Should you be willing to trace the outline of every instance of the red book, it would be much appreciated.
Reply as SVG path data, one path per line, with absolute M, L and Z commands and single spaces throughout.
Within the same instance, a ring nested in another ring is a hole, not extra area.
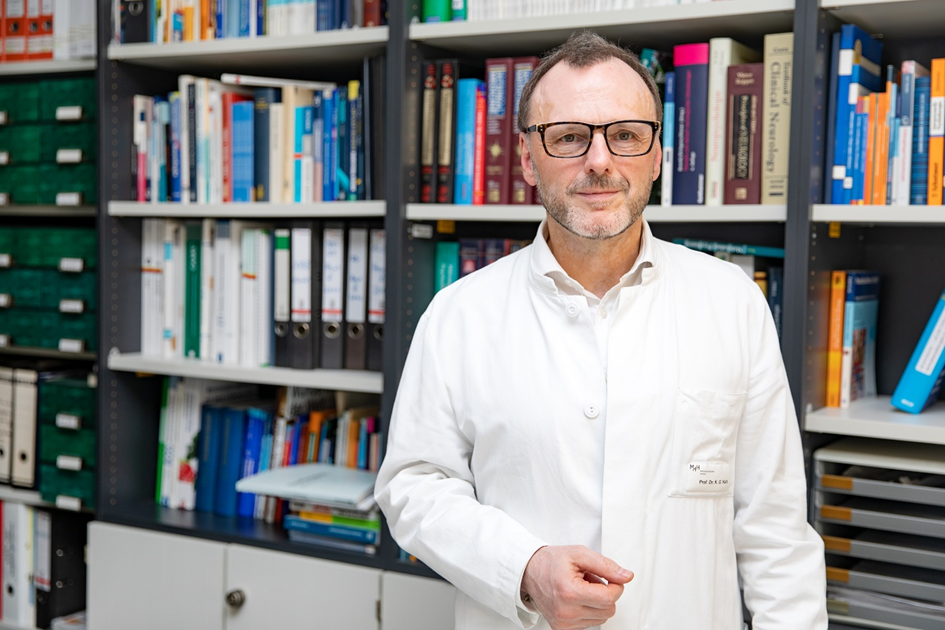
M 509 96 L 513 90 L 513 58 L 498 58 L 486 60 L 487 102 L 485 170 L 485 204 L 509 204 L 511 184 L 511 152 L 512 109 Z
M 26 0 L 4 0 L 5 24 L 4 38 L 5 42 L 5 61 L 12 62 L 26 60 L 26 33 L 27 29 L 26 6 Z
M 726 140 L 727 146 L 724 204 L 761 204 L 761 152 L 763 80 L 764 63 L 732 65 L 728 69 L 728 95 Z
M 222 201 L 230 203 L 233 199 L 233 179 L 232 175 L 233 153 L 232 124 L 232 108 L 234 103 L 254 100 L 248 96 L 224 91 L 222 95 L 222 176 L 223 180 Z
M 381 5 L 381 0 L 364 0 L 364 26 L 367 27 L 379 26 L 382 24 Z
M 519 104 L 522 92 L 539 60 L 537 56 L 516 58 L 513 61 L 513 90 L 510 94 L 512 98 L 511 145 L 512 150 L 510 170 L 511 182 L 511 204 L 525 204 L 530 205 L 534 203 L 534 187 L 528 184 L 524 178 L 521 160 L 521 151 L 518 124 Z
M 477 89 L 476 100 L 474 139 L 473 195 L 473 205 L 483 205 L 485 200 L 485 162 L 486 140 L 486 87 L 481 83 Z

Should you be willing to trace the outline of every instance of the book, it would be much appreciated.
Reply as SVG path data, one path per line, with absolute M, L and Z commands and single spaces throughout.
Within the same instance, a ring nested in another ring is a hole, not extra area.
M 666 72 L 665 79 L 665 92 L 663 108 L 662 143 L 661 188 L 661 206 L 668 207 L 672 205 L 673 201 L 672 192 L 673 188 L 675 115 L 675 72 Z
M 476 99 L 477 90 L 482 81 L 474 78 L 461 78 L 457 83 L 457 104 L 455 154 L 454 161 L 455 167 L 454 194 L 452 202 L 459 205 L 471 205 L 473 201 L 473 170 L 475 158 L 475 133 Z
M 841 362 L 840 401 L 841 408 L 845 408 L 858 399 L 876 396 L 875 357 L 877 320 L 879 299 L 880 275 L 873 271 L 847 271 L 843 327 L 843 346 Z
M 728 96 L 724 183 L 724 203 L 729 204 L 759 204 L 761 200 L 761 126 L 764 65 L 760 63 L 729 66 L 727 73 L 728 79 Z
M 486 114 L 485 187 L 485 204 L 508 204 L 510 198 L 511 178 L 511 131 L 513 127 L 512 112 L 509 97 L 513 90 L 514 71 L 512 58 L 495 58 L 486 60 L 487 108 Z
M 309 463 L 269 470 L 240 480 L 236 485 L 236 489 L 241 492 L 248 492 L 298 501 L 316 503 L 330 507 L 352 508 L 364 511 L 370 509 L 374 504 L 373 492 L 376 476 L 373 472 L 321 463 Z
M 843 325 L 846 285 L 846 270 L 834 270 L 831 275 L 829 306 L 827 366 L 826 397 L 825 405 L 829 407 L 840 407 L 840 388 L 843 341 Z
M 928 198 L 927 182 L 928 178 L 929 121 L 930 111 L 931 76 L 927 77 L 917 77 L 915 81 L 915 101 L 913 113 L 914 119 L 912 165 L 910 181 L 910 205 L 925 205 Z
M 460 243 L 453 241 L 441 241 L 436 244 L 435 253 L 435 285 L 434 290 L 437 292 L 456 281 L 459 277 Z
M 752 255 L 760 257 L 777 258 L 784 258 L 785 254 L 784 248 L 751 245 L 712 241 L 698 239 L 674 238 L 672 242 L 695 250 L 712 253 L 725 253 L 739 255 Z
M 945 354 L 941 340 L 945 337 L 945 290 L 933 306 L 931 315 L 924 329 L 892 396 L 891 402 L 896 407 L 909 413 L 918 414 L 935 402 L 945 371 Z
M 676 77 L 676 87 L 675 110 L 676 114 L 675 141 L 675 164 L 672 196 L 674 205 L 703 205 L 705 201 L 705 174 L 708 98 L 709 43 L 676 46 L 673 53 Z
M 442 204 L 452 203 L 453 197 L 455 173 L 454 148 L 454 139 L 456 138 L 457 122 L 456 118 L 457 114 L 456 83 L 460 75 L 460 65 L 458 59 L 444 59 L 437 62 L 438 87 L 437 144 L 435 161 L 436 183 L 435 202 Z
M 762 164 L 761 179 L 761 204 L 783 204 L 787 202 L 789 152 L 792 94 L 794 33 L 766 34 L 764 41 L 764 94 L 762 110 L 761 143 Z
M 928 167 L 928 205 L 943 205 L 943 171 L 945 171 L 945 58 L 932 59 L 931 71 Z
M 424 203 L 431 203 L 435 200 L 436 190 L 436 168 L 438 135 L 438 117 L 439 67 L 435 61 L 423 63 L 423 83 L 421 113 L 420 172 L 419 191 L 419 202 Z
M 930 76 L 929 69 L 913 60 L 902 61 L 901 72 L 901 86 L 900 123 L 898 139 L 899 154 L 900 158 L 895 172 L 896 184 L 893 201 L 894 205 L 910 205 L 914 143 L 914 135 L 916 104 L 916 79 Z
M 509 202 L 513 204 L 521 204 L 530 205 L 534 203 L 535 189 L 525 180 L 521 160 L 520 131 L 518 127 L 519 104 L 523 90 L 533 71 L 539 62 L 539 58 L 534 56 L 514 58 L 512 67 L 513 81 L 513 87 L 509 94 L 511 111 L 510 138 L 510 183 L 511 187 Z

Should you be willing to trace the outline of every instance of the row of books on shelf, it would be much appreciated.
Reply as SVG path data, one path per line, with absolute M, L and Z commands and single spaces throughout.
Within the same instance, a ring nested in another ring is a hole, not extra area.
M 51 362 L 6 361 L 0 367 L 0 482 L 21 488 L 38 490 L 43 500 L 63 508 L 77 510 L 94 506 L 94 471 L 97 465 L 97 446 L 95 426 L 95 377 L 83 371 Z
M 113 0 L 114 43 L 159 43 L 270 36 L 300 35 L 320 31 L 379 26 L 387 23 L 387 0 L 276 0 Z
M 187 358 L 248 367 L 271 367 L 380 370 L 385 306 L 385 232 L 375 223 L 302 220 L 273 224 L 228 220 L 181 221 L 172 219 L 145 219 L 142 223 L 142 259 L 141 350 L 143 355 L 167 358 Z
M 86 531 L 89 519 L 87 515 L 37 508 L 12 501 L 2 501 L 0 505 L 2 560 L 0 567 L 3 591 L 0 601 L 0 620 L 17 627 L 45 629 L 61 627 L 64 617 L 71 616 L 77 621 L 86 607 L 86 563 L 85 559 Z
M 945 99 L 945 59 L 932 59 L 930 67 L 913 59 L 882 66 L 883 43 L 854 25 L 845 25 L 832 37 L 832 80 L 829 99 L 827 142 L 827 163 L 830 175 L 826 180 L 825 200 L 833 204 L 899 205 L 943 205 L 942 171 L 945 165 L 945 131 L 942 125 L 942 104 Z
M 46 61 L 50 60 L 65 61 L 96 57 L 96 4 L 94 0 L 4 0 L 0 18 L 0 62 Z
M 219 81 L 187 75 L 179 76 L 179 89 L 165 96 L 134 96 L 134 153 L 133 184 L 137 201 L 193 203 L 260 202 L 303 203 L 371 199 L 378 190 L 383 153 L 381 115 L 383 58 L 365 58 L 363 78 L 338 87 L 332 83 L 302 82 L 226 74 Z
M 702 3 L 722 0 L 531 0 L 527 2 L 521 2 L 505 0 L 423 0 L 423 22 L 470 21 L 529 18 L 534 17 L 620 10 L 627 9 Z

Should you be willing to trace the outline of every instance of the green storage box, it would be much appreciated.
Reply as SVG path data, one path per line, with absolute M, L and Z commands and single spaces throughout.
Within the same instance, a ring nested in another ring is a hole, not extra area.
M 40 166 L 40 203 L 47 204 L 76 205 L 94 205 L 97 201 L 97 169 L 95 163 L 84 163 L 80 164 L 44 164 Z M 72 196 L 79 193 L 75 201 L 61 202 L 59 197 L 60 193 Z
M 77 123 L 48 124 L 43 127 L 43 134 L 41 156 L 41 161 L 49 163 L 58 163 L 62 161 L 56 157 L 63 157 L 69 163 L 76 161 L 94 163 L 96 159 L 97 131 L 95 122 L 81 122 Z M 80 159 L 73 161 L 77 149 L 80 154 Z M 60 151 L 64 153 L 60 156 Z
M 12 268 L 10 269 L 0 269 L 0 294 L 7 296 L 0 305 L 6 308 L 22 307 L 41 308 L 45 306 L 45 294 L 46 284 L 43 270 L 20 269 Z
M 57 326 L 48 333 L 55 337 L 55 346 L 58 347 L 61 339 L 79 340 L 84 343 L 84 351 L 95 351 L 97 347 L 97 317 L 95 313 L 70 314 L 66 313 L 54 313 L 57 317 Z
M 94 508 L 95 502 L 95 476 L 93 471 L 87 470 L 72 471 L 59 469 L 54 466 L 44 464 L 40 466 L 39 483 L 39 489 L 42 500 L 55 504 L 58 495 L 80 499 L 83 508 Z
M 94 229 L 88 228 L 18 228 L 14 245 L 14 264 L 21 267 L 60 269 L 63 259 L 80 259 L 82 270 L 93 269 L 97 266 L 97 239 Z M 81 270 L 70 264 L 69 269 Z
M 63 300 L 79 300 L 84 304 L 83 312 L 95 312 L 97 308 L 97 280 L 95 271 L 87 271 L 80 273 L 69 273 L 57 271 L 46 271 L 44 285 L 49 288 L 47 301 L 43 306 L 59 310 Z
M 47 138 L 50 134 L 46 133 L 44 125 L 15 125 L 13 126 L 0 126 L 0 154 L 6 154 L 0 157 L 0 169 L 13 165 L 37 163 L 44 160 L 43 155 Z
M 59 456 L 75 457 L 82 460 L 82 469 L 94 468 L 96 463 L 96 435 L 94 429 L 82 429 L 78 430 L 62 429 L 52 424 L 45 424 L 40 427 L 40 462 L 56 465 Z
M 8 125 L 26 122 L 35 122 L 40 120 L 40 83 L 12 83 L 10 84 L 0 84 L 0 124 Z
M 96 414 L 96 389 L 89 386 L 88 381 L 84 379 L 74 379 L 68 378 L 48 381 L 42 384 L 40 394 L 38 398 L 38 416 L 41 423 L 55 425 L 60 414 L 77 417 L 78 421 L 78 428 L 89 428 L 95 426 Z
M 42 203 L 43 195 L 41 181 L 42 175 L 40 165 L 12 165 L 0 168 L 0 193 L 6 195 L 6 201 L 7 205 L 20 204 L 37 204 Z
M 54 330 L 58 314 L 54 312 L 31 309 L 23 309 L 13 308 L 0 310 L 0 334 L 7 335 L 10 346 L 24 347 L 53 348 L 58 347 L 58 339 L 50 339 L 50 331 Z
M 63 114 L 71 115 L 72 111 L 79 111 L 80 120 L 94 120 L 96 116 L 96 106 L 97 96 L 94 78 L 81 78 L 77 79 L 60 79 L 41 81 L 40 86 L 40 107 L 41 121 L 52 121 L 73 120 L 72 116 L 63 120 Z

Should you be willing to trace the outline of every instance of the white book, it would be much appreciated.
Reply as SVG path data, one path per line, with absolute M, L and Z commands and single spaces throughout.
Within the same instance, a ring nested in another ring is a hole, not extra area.
M 283 192 L 283 170 L 285 146 L 284 113 L 284 105 L 280 103 L 270 103 L 269 166 L 270 175 L 269 184 L 270 203 L 280 203 L 284 201 Z
M 184 378 L 171 377 L 173 388 L 168 390 L 168 403 L 166 433 L 166 440 L 164 444 L 164 474 L 162 478 L 162 487 L 166 478 L 168 489 L 168 506 L 177 510 L 180 504 L 180 493 L 178 487 L 178 462 L 180 455 L 178 448 L 183 418 L 184 396 Z
M 710 39 L 710 55 L 708 73 L 708 107 L 705 176 L 705 205 L 710 206 L 722 205 L 724 198 L 726 144 L 725 140 L 727 100 L 727 71 L 729 66 L 760 61 L 760 54 L 732 39 L 723 37 Z
M 190 137 L 189 115 L 190 101 L 189 88 L 195 84 L 195 77 L 191 75 L 181 75 L 178 79 L 178 89 L 181 109 L 179 136 L 180 140 L 180 166 L 181 204 L 191 204 L 191 184 L 190 177 L 191 155 L 195 153 L 194 138 Z
M 164 220 L 147 218 L 142 221 L 141 303 L 141 351 L 144 356 L 163 357 L 163 320 L 164 310 L 163 279 L 164 257 L 163 251 L 164 235 Z
M 273 296 L 273 232 L 268 228 L 259 228 L 257 242 L 257 291 L 255 327 L 257 362 L 258 367 L 267 367 L 273 365 L 274 361 Z
M 283 417 L 278 416 L 274 418 L 272 447 L 269 471 L 282 468 L 283 457 L 287 427 L 287 419 Z M 257 492 L 256 494 L 267 495 L 265 517 L 266 523 L 273 523 L 275 519 L 276 502 L 276 497 L 270 492 Z M 238 491 L 246 491 L 240 489 L 238 481 L 237 485 Z
M 254 38 L 263 34 L 257 32 L 258 28 L 258 18 L 257 20 L 258 4 L 259 0 L 249 0 L 249 37 Z
M 63 61 L 72 59 L 71 41 L 72 21 L 71 8 L 73 4 L 72 0 L 55 0 L 53 11 L 53 58 L 58 61 Z
M 173 453 L 174 445 L 171 439 L 172 432 L 170 427 L 171 417 L 172 394 L 176 383 L 179 377 L 171 376 L 165 379 L 161 409 L 159 419 L 159 430 L 160 460 L 157 464 L 161 467 L 160 486 L 158 490 L 161 506 L 170 507 L 171 490 L 173 475 L 172 471 Z
M 258 229 L 249 228 L 243 231 L 241 242 L 240 316 L 240 343 L 239 348 L 240 364 L 249 367 L 256 367 L 258 363 L 258 356 L 256 344 L 257 338 L 256 333 L 258 312 L 256 306 L 259 298 L 258 291 L 258 260 L 257 253 Z
M 194 106 L 195 114 L 195 131 L 193 140 L 196 146 L 195 156 L 196 160 L 196 181 L 191 183 L 191 187 L 196 187 L 196 203 L 205 204 L 209 202 L 209 185 L 208 178 L 209 170 L 208 166 L 210 158 L 209 153 L 210 148 L 209 107 L 209 80 L 204 78 L 194 78 L 195 90 Z
M 201 251 L 201 301 L 200 324 L 200 358 L 205 361 L 214 361 L 212 348 L 214 308 L 214 244 L 216 236 L 216 223 L 214 219 L 204 218 L 202 222 Z
M 9 484 L 11 476 L 11 461 L 14 405 L 13 368 L 5 367 L 0 367 L 0 482 Z
M 307 463 L 288 467 L 276 468 L 244 478 L 237 482 L 237 491 L 256 493 L 291 500 L 315 503 L 327 506 L 363 510 L 370 510 L 374 506 L 373 490 L 377 475 L 373 472 L 321 463 Z
M 3 504 L 3 551 L 2 556 L 3 572 L 2 618 L 4 622 L 26 628 L 35 627 L 35 602 L 32 592 L 32 580 L 34 556 L 33 544 L 34 528 L 34 511 L 32 507 L 6 500 Z
M 214 281 L 215 325 L 214 331 L 215 359 L 217 363 L 232 364 L 239 364 L 239 358 L 241 249 L 243 222 L 232 220 L 222 220 L 217 222 L 217 240 L 214 247 L 215 269 Z
M 901 113 L 898 144 L 899 148 L 899 157 L 894 175 L 894 195 L 891 203 L 895 205 L 910 205 L 911 199 L 911 179 L 914 121 L 913 119 L 915 98 L 915 79 L 930 76 L 929 69 L 913 60 L 902 61 L 901 72 L 902 94 Z
M 222 84 L 215 81 L 209 81 L 209 108 L 208 115 L 210 123 L 208 176 L 209 186 L 208 199 L 210 203 L 222 203 L 223 199 L 223 141 Z
M 164 255 L 163 274 L 164 303 L 163 318 L 163 356 L 170 359 L 182 356 L 182 340 L 178 314 L 183 312 L 183 299 L 184 288 L 181 282 L 184 265 L 183 254 L 183 228 L 179 220 L 167 219 L 164 223 L 163 251 Z

